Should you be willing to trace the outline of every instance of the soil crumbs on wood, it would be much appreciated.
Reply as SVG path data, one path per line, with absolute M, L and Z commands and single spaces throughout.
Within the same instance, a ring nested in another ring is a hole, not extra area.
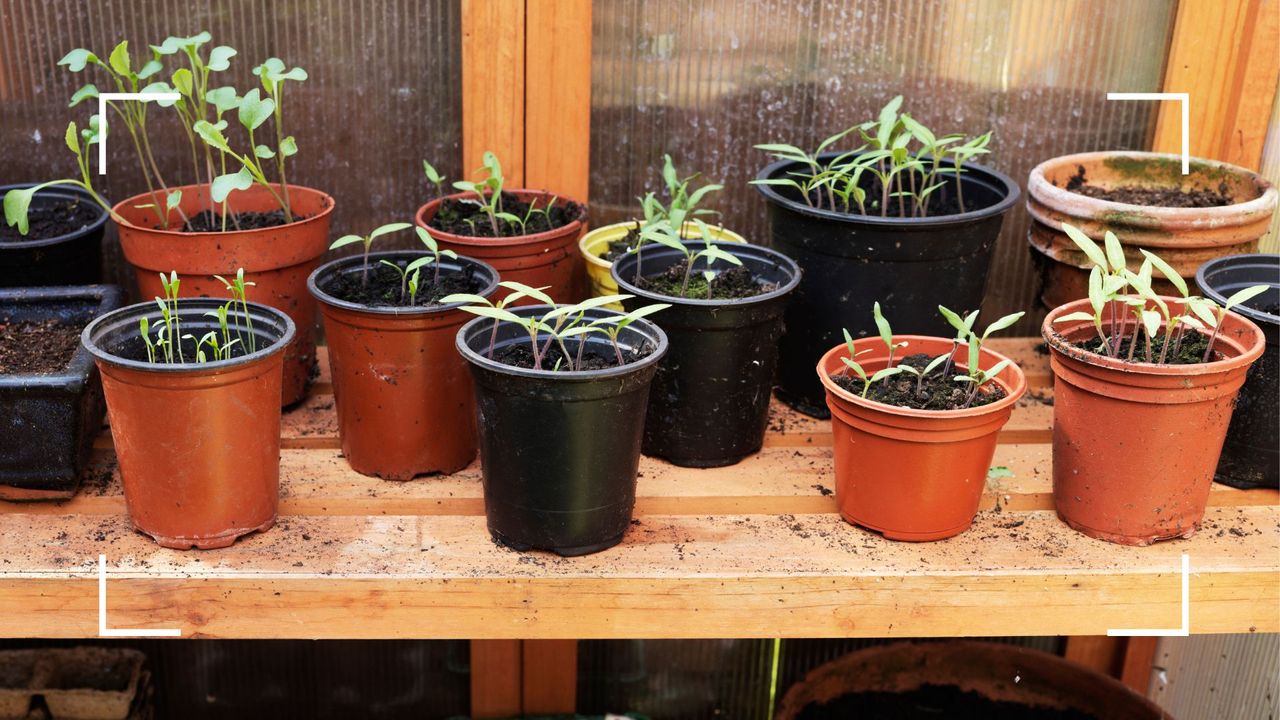
M 368 283 L 363 282 L 361 271 L 345 272 L 332 276 L 319 289 L 337 299 L 369 307 L 411 307 L 410 299 L 401 274 L 395 269 L 379 262 L 368 267 Z M 435 276 L 435 263 L 422 267 L 419 272 L 420 286 L 412 303 L 412 307 L 427 307 L 437 303 L 439 298 L 456 293 L 477 293 L 484 289 L 484 282 L 476 276 L 474 268 L 468 267 L 464 272 L 452 272 L 442 269 L 437 283 Z M 402 270 L 410 263 L 410 259 L 395 260 L 398 267 Z
M 707 300 L 725 300 L 749 298 L 776 290 L 777 284 L 760 281 L 751 270 L 743 266 L 730 266 L 717 272 L 709 282 L 698 269 L 690 274 L 687 289 L 682 293 L 688 262 L 682 260 L 657 275 L 640 278 L 636 286 L 646 291 L 670 297 Z
M 271 228 L 290 224 L 281 209 L 267 212 L 228 213 L 225 225 L 225 231 L 230 232 Z M 182 231 L 195 233 L 224 232 L 224 226 L 222 214 L 205 211 L 197 215 L 191 216 L 186 224 L 182 226 Z M 307 218 L 295 215 L 292 222 L 298 222 Z M 155 229 L 164 229 L 161 225 Z M 174 220 L 181 220 L 175 215 Z
M 37 195 L 33 201 L 28 211 L 29 226 L 27 235 L 21 235 L 16 226 L 12 227 L 0 222 L 0 243 L 49 239 L 74 233 L 94 223 L 102 214 L 101 209 L 91 201 L 85 200 L 50 198 Z
M 58 372 L 66 368 L 80 344 L 80 335 L 83 325 L 59 323 L 53 320 L 28 321 L 0 324 L 0 374 L 46 374 Z
M 1121 203 L 1145 206 L 1179 208 L 1199 208 L 1220 207 L 1233 204 L 1228 185 L 1223 181 L 1216 190 L 1207 188 L 1186 190 L 1176 187 L 1143 187 L 1139 186 L 1106 188 L 1088 184 L 1085 174 L 1085 169 L 1081 164 L 1077 169 L 1077 173 L 1070 178 L 1065 187 L 1068 191 L 1097 199 Z
M 1097 720 L 1094 716 L 1078 711 L 987 699 L 976 692 L 963 690 L 955 686 L 926 684 L 908 692 L 884 692 L 872 691 L 846 694 L 820 705 L 807 705 L 798 715 L 799 720 L 819 720 L 855 718 L 891 718 L 895 720 L 908 720 L 945 718 L 951 720 Z
M 904 372 L 872 383 L 865 398 L 890 405 L 914 409 L 931 410 L 953 410 L 968 407 L 978 407 L 995 402 L 1005 397 L 1005 391 L 994 382 L 981 386 L 972 401 L 968 402 L 969 384 L 955 381 L 954 376 L 963 372 L 953 365 L 952 371 L 943 376 L 941 367 L 936 368 L 919 383 L 916 375 Z M 832 380 L 843 389 L 861 397 L 865 383 L 850 371 L 848 374 L 832 375 Z M 935 358 L 923 353 L 918 353 L 904 358 L 897 364 L 922 369 Z
M 522 201 L 515 194 L 504 192 L 501 197 L 500 211 L 526 220 L 524 227 L 506 220 L 496 219 L 498 233 L 494 233 L 494 224 L 476 199 L 460 198 L 445 199 L 429 223 L 430 227 L 455 235 L 475 237 L 518 237 L 544 232 L 565 226 L 583 218 L 585 214 L 584 207 L 575 202 L 562 199 L 555 200 L 548 211 L 546 202 L 540 202 L 536 199 L 531 202 Z

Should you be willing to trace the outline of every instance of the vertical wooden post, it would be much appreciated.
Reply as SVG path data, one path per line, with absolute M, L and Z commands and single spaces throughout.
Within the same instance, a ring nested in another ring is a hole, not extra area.
M 1103 636 L 1074 636 L 1067 638 L 1064 655 L 1065 659 L 1110 676 L 1118 677 L 1122 668 L 1124 653 L 1124 638 Z
M 480 166 L 484 151 L 493 151 L 501 162 L 508 187 L 523 187 L 525 180 L 525 22 L 525 0 L 461 0 L 462 49 L 463 176 L 470 178 L 473 171 Z
M 474 640 L 470 642 L 471 716 L 478 719 L 515 717 L 523 713 L 522 694 L 522 671 L 521 642 L 517 640 Z
M 592 19 L 590 0 L 526 0 L 525 152 L 526 186 L 548 190 L 585 203 L 588 198 L 591 85 Z
M 463 171 L 467 176 L 479 166 L 484 151 L 495 151 L 502 163 L 507 186 L 548 190 L 584 202 L 588 194 L 591 61 L 591 0 L 462 0 Z M 477 718 L 536 713 L 573 713 L 576 704 L 577 644 L 575 640 L 548 641 L 472 641 L 472 714 Z
M 1151 674 L 1157 647 L 1158 638 L 1152 637 L 1134 637 L 1129 638 L 1125 649 L 1120 678 L 1125 685 L 1139 694 L 1146 695 L 1151 681 Z
M 524 669 L 523 708 L 525 713 L 532 715 L 572 713 L 576 709 L 577 675 L 577 640 L 541 640 L 523 642 L 523 665 Z
M 1163 91 L 1189 93 L 1189 142 L 1191 155 L 1224 161 L 1258 170 L 1280 70 L 1280 0 L 1185 0 L 1179 3 L 1163 87 Z M 1154 149 L 1165 152 L 1181 152 L 1181 120 L 1179 103 L 1165 101 L 1159 109 Z

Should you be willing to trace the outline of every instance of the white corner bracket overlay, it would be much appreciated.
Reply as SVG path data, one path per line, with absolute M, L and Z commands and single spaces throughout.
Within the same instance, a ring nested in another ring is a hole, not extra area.
M 107 627 L 106 602 L 106 558 L 104 554 L 100 554 L 98 558 L 98 609 L 99 637 L 181 637 L 181 629 L 112 629 Z
M 97 98 L 97 120 L 101 129 L 100 133 L 101 137 L 97 144 L 97 173 L 104 177 L 106 173 L 106 104 L 112 100 L 140 100 L 144 102 L 151 100 L 167 100 L 175 102 L 183 98 L 175 92 L 102 92 Z
M 1185 175 L 1189 174 L 1189 93 L 1185 92 L 1107 92 L 1107 100 L 1114 100 L 1159 101 L 1176 100 L 1180 102 L 1181 130 L 1181 173 Z
M 1107 637 L 1186 637 L 1190 636 L 1189 627 L 1189 612 L 1190 608 L 1189 595 L 1189 555 L 1184 553 L 1181 556 L 1181 627 L 1174 629 L 1107 629 Z

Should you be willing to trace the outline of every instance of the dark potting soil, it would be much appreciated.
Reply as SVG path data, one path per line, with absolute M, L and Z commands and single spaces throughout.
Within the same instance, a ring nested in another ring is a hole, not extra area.
M 133 333 L 123 342 L 117 346 L 106 348 L 112 355 L 123 359 L 141 362 L 148 362 L 149 358 L 146 345 L 138 333 Z M 182 363 L 190 365 L 195 363 L 197 358 L 197 340 L 190 338 L 185 338 L 180 341 Z M 232 359 L 249 354 L 248 333 L 245 333 L 241 341 L 233 344 L 222 360 Z M 157 329 L 160 314 L 158 310 L 150 317 L 150 333 L 153 343 L 157 335 Z M 261 350 L 271 345 L 266 338 L 259 336 L 256 340 L 255 350 Z M 181 328 L 181 334 L 204 335 L 208 330 L 203 328 L 198 332 L 190 332 L 184 324 Z M 166 363 L 161 349 L 156 348 L 156 364 Z M 208 344 L 203 347 L 208 362 L 214 361 Z M 239 336 L 233 328 L 229 334 L 234 342 Z M 219 333 L 219 344 L 224 340 Z M 180 364 L 175 356 L 174 364 Z
M 100 217 L 101 209 L 91 201 L 77 199 L 59 200 L 36 197 L 28 211 L 29 229 L 28 235 L 21 235 L 16 226 L 9 226 L 5 223 L 0 223 L 0 243 L 48 239 L 73 233 L 90 225 Z
M 225 228 L 227 232 L 264 229 L 288 224 L 282 209 L 266 212 L 233 213 L 227 216 Z M 183 228 L 183 232 L 223 232 L 222 214 L 211 212 L 206 210 L 197 215 L 191 216 Z M 295 215 L 293 223 L 307 218 Z M 164 229 L 158 225 L 156 229 Z
M 897 198 L 892 195 L 897 189 L 896 182 L 892 182 L 887 207 L 882 213 L 881 203 L 883 183 L 871 173 L 865 173 L 858 184 L 866 194 L 863 205 L 865 213 L 860 212 L 858 206 L 851 197 L 847 212 L 841 200 L 836 197 L 836 205 L 839 210 L 851 215 L 895 218 L 914 217 L 912 199 L 908 197 Z M 927 217 L 939 217 L 959 214 L 983 209 L 989 206 L 969 199 L 962 208 L 959 198 L 955 194 L 955 176 L 947 175 L 941 181 L 947 183 L 931 194 L 926 205 Z M 826 193 L 820 194 L 820 190 L 810 191 L 810 204 L 826 209 L 831 208 L 831 199 Z M 786 188 L 778 188 L 783 193 L 803 202 L 799 192 Z M 909 192 L 909 184 L 903 188 Z
M 494 359 L 500 363 L 516 367 L 530 369 L 534 368 L 534 355 L 531 347 L 527 342 L 505 347 L 497 352 Z M 601 370 L 620 366 L 615 353 L 601 353 L 593 349 L 588 349 L 583 352 L 581 367 L 577 370 Z M 547 370 L 555 368 L 567 369 L 562 352 L 553 340 L 552 345 L 542 360 L 541 368 Z M 623 365 L 635 363 L 647 356 L 650 351 L 634 352 L 628 349 L 622 349 Z M 566 341 L 566 345 L 576 362 L 577 342 Z M 540 342 L 546 342 L 546 338 L 542 338 Z
M 1219 207 L 1234 204 L 1225 181 L 1219 185 L 1217 189 L 1199 189 L 1185 190 L 1174 187 L 1134 187 L 1104 188 L 1088 184 L 1085 177 L 1086 169 L 1080 164 L 1076 174 L 1069 178 L 1065 188 L 1069 191 L 1097 199 L 1115 202 L 1145 206 L 1184 208 L 1198 208 Z
M 635 283 L 637 287 L 653 293 L 675 298 L 704 299 L 738 299 L 752 297 L 776 290 L 777 284 L 760 281 L 751 270 L 744 266 L 730 266 L 718 271 L 709 283 L 697 269 L 690 275 L 686 292 L 681 293 L 688 265 L 687 261 L 681 260 L 658 275 L 642 277 Z
M 865 398 L 890 405 L 923 410 L 952 410 L 964 408 L 968 401 L 969 383 L 956 382 L 953 378 L 964 371 L 955 367 L 944 377 L 940 366 L 929 373 L 918 386 L 917 376 L 905 372 L 872 383 Z M 982 386 L 968 407 L 978 407 L 995 402 L 1006 396 L 1005 391 L 994 381 Z M 852 394 L 861 396 L 865 383 L 850 371 L 846 374 L 832 375 L 832 381 Z M 935 356 L 919 353 L 902 358 L 898 364 L 923 369 Z
M 635 245 L 639 239 L 640 228 L 640 224 L 636 223 L 630 228 L 624 237 L 609 242 L 607 251 L 601 258 L 610 264 L 629 252 Z
M 0 374 L 48 374 L 60 371 L 68 365 L 80 344 L 80 334 L 84 324 L 63 324 L 50 320 L 0 323 Z
M 451 198 L 443 201 L 438 211 L 429 223 L 430 227 L 456 235 L 476 237 L 516 237 L 544 232 L 562 227 L 582 218 L 584 211 L 580 204 L 564 199 L 555 200 L 549 212 L 538 212 L 546 208 L 546 204 L 534 200 L 535 210 L 523 229 L 517 224 L 497 219 L 498 232 L 496 236 L 489 218 L 475 199 Z M 504 192 L 501 197 L 501 211 L 525 219 L 531 204 L 521 200 L 513 194 Z
M 1210 339 L 1199 331 L 1188 331 L 1180 344 L 1174 338 L 1172 347 L 1163 364 L 1172 365 L 1181 365 L 1198 364 L 1204 362 L 1204 355 Z M 1074 343 L 1075 346 L 1093 353 L 1106 355 L 1101 339 L 1095 337 Z M 1132 362 L 1147 362 L 1145 332 L 1143 339 L 1139 341 L 1133 352 Z M 1152 362 L 1158 362 L 1165 343 L 1162 334 L 1152 342 Z M 1121 342 L 1119 359 L 1128 361 L 1130 349 L 1134 342 L 1130 336 Z M 1216 349 L 1209 359 L 1211 361 L 1221 359 L 1221 355 Z
M 402 293 L 402 276 L 394 269 L 380 263 L 368 267 L 367 283 L 361 280 L 361 273 L 342 273 L 333 275 L 320 285 L 320 289 L 334 298 L 368 307 L 409 307 L 411 302 L 406 288 Z M 438 298 L 455 293 L 477 293 L 484 289 L 484 282 L 475 275 L 474 269 L 469 267 L 463 272 L 452 272 L 442 269 L 437 283 L 434 279 L 435 266 L 430 264 L 420 270 L 420 286 L 412 304 L 415 307 L 427 307 L 437 303 Z M 409 264 L 409 260 L 396 261 L 401 270 Z
M 799 720 L 844 720 L 848 718 L 874 718 L 878 720 L 936 720 L 941 717 L 950 720 L 1097 720 L 1094 716 L 1075 710 L 1064 710 L 1042 706 L 992 700 L 972 691 L 965 691 L 956 686 L 927 684 L 909 692 L 880 692 L 872 691 L 846 694 L 820 705 L 808 705 L 798 715 Z

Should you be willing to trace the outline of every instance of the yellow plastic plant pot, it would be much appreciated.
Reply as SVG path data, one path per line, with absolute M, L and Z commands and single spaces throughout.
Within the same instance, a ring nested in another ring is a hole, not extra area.
M 618 288 L 610 273 L 611 263 L 602 257 L 608 253 L 610 243 L 625 237 L 630 229 L 636 225 L 636 221 L 628 221 L 608 225 L 593 229 L 582 236 L 579 242 L 579 248 L 586 261 L 592 297 L 599 297 L 619 293 Z M 735 232 L 708 224 L 713 240 L 724 242 L 746 243 L 746 240 Z M 699 229 L 692 223 L 686 223 L 682 231 L 682 236 L 687 239 L 697 238 Z M 622 310 L 621 305 L 613 304 L 609 309 Z

